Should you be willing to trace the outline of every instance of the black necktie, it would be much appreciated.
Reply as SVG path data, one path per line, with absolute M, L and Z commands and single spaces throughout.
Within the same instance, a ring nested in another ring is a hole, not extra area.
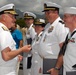
M 68 42 L 70 39 L 68 39 L 68 33 L 65 40 L 65 43 L 64 41 L 63 45 L 59 53 L 59 57 L 61 55 L 64 55 L 67 47 Z M 75 31 L 71 34 L 70 38 L 76 33 L 76 31 Z

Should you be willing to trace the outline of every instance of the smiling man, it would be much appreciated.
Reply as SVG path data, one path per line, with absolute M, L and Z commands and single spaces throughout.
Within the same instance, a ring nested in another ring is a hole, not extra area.
M 8 4 L 0 8 L 0 75 L 16 75 L 16 67 L 18 60 L 18 55 L 23 52 L 27 52 L 30 51 L 31 47 L 32 46 L 28 45 L 18 49 L 17 51 L 16 49 L 16 45 L 15 47 L 16 44 L 12 37 L 11 32 L 10 34 L 9 28 L 10 28 L 14 25 L 15 25 L 16 20 L 15 17 L 17 14 L 15 11 L 14 6 L 15 8 L 15 5 L 11 3 L 12 4 Z

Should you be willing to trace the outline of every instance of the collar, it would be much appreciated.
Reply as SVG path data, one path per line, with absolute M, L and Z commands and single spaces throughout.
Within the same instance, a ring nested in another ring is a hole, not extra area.
M 56 26 L 60 19 L 61 21 L 61 18 L 59 17 L 50 25 L 52 26 Z
M 31 24 L 28 30 L 30 30 L 32 28 L 33 24 Z

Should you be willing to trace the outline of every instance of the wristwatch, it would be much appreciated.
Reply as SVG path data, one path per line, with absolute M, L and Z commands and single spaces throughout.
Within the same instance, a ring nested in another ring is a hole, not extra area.
M 56 70 L 60 70 L 61 69 L 57 67 L 53 68 Z

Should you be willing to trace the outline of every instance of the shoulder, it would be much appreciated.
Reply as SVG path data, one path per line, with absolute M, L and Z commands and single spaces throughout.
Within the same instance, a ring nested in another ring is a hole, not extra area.
M 59 19 L 59 23 L 64 24 L 64 21 L 60 20 Z
M 4 31 L 9 31 L 8 28 L 7 28 L 3 26 L 0 28 Z
M 31 33 L 32 31 L 35 32 L 35 28 L 33 27 L 31 27 L 30 30 Z

